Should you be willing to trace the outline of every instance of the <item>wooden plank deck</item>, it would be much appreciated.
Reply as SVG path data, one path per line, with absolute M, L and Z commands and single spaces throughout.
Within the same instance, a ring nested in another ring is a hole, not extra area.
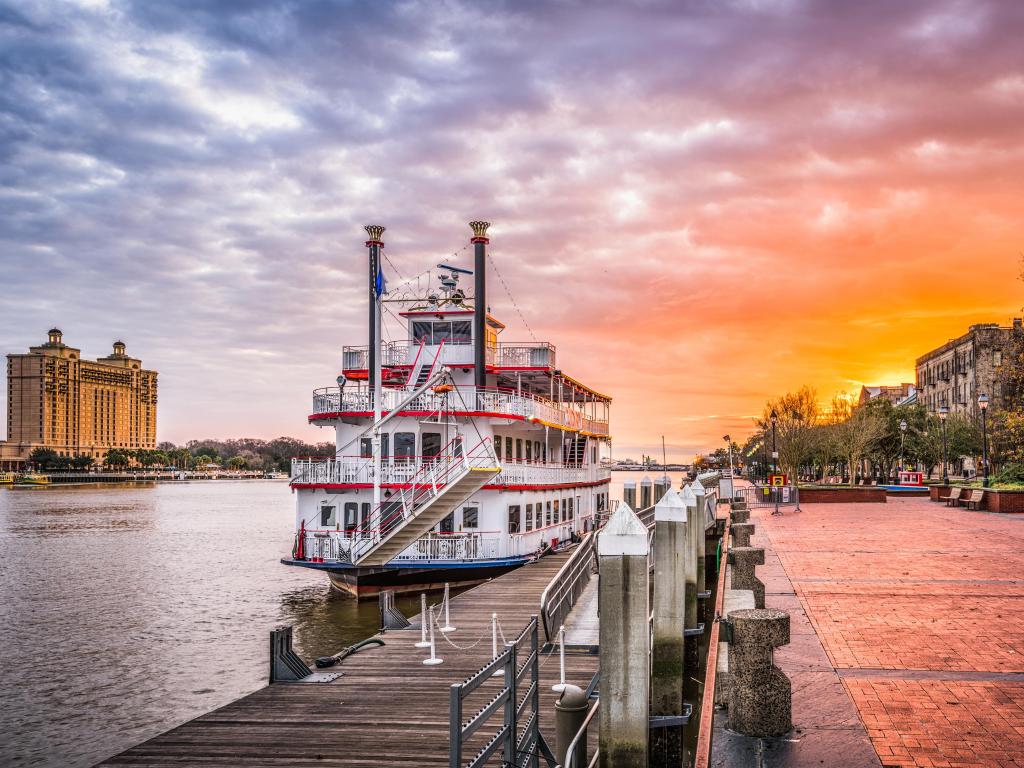
M 193 720 L 107 760 L 102 765 L 167 767 L 196 766 L 448 766 L 449 687 L 478 670 L 491 659 L 491 613 L 497 613 L 507 639 L 513 640 L 538 610 L 542 591 L 570 554 L 560 553 L 525 566 L 452 598 L 451 617 L 456 629 L 450 641 L 466 649 L 458 650 L 437 635 L 438 654 L 445 662 L 438 666 L 422 665 L 430 650 L 413 647 L 420 638 L 419 627 L 382 634 L 386 646 L 359 652 L 335 668 L 344 674 L 334 682 L 321 684 L 277 683 Z M 554 748 L 553 706 L 557 696 L 550 687 L 559 681 L 558 651 L 541 656 L 541 730 Z M 598 668 L 597 655 L 567 654 L 566 681 L 586 688 Z M 499 683 L 486 683 L 466 702 L 466 718 L 491 698 Z M 469 759 L 488 734 L 482 732 L 464 753 Z M 492 722 L 500 726 L 500 712 Z M 500 765 L 500 753 L 491 760 Z

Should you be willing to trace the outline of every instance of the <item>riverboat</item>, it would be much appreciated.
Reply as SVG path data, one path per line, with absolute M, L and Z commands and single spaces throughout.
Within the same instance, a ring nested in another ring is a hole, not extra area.
M 7 484 L 13 484 L 16 478 L 14 474 L 10 472 L 0 472 L 0 485 Z
M 412 592 L 442 588 L 446 582 L 478 583 L 580 539 L 607 510 L 611 471 L 600 464 L 603 447 L 609 442 L 608 420 L 611 399 L 565 373 L 556 363 L 556 348 L 548 342 L 505 342 L 498 339 L 506 326 L 487 311 L 488 222 L 472 222 L 473 270 L 439 263 L 436 274 L 441 286 L 387 291 L 382 270 L 383 227 L 367 227 L 369 345 L 344 347 L 338 386 L 314 390 L 311 423 L 335 430 L 335 457 L 292 460 L 290 484 L 296 496 L 295 536 L 291 555 L 281 559 L 286 565 L 323 570 L 335 587 L 358 598 L 375 596 L 383 589 Z M 398 305 L 405 340 L 382 342 L 382 312 Z M 473 277 L 472 296 L 458 284 L 461 276 Z
M 16 484 L 23 485 L 28 485 L 41 486 L 50 484 L 50 478 L 46 475 L 34 473 L 26 473 L 17 477 Z

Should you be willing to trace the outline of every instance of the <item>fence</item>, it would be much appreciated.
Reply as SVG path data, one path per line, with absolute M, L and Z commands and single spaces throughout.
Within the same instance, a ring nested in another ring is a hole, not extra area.
M 785 506 L 793 506 L 799 509 L 799 489 L 796 485 L 776 486 L 755 485 L 735 488 L 735 497 L 745 502 L 748 508 L 777 508 Z
M 539 756 L 544 747 L 539 728 L 540 692 L 539 671 L 538 616 L 534 615 L 521 634 L 490 662 L 461 683 L 452 684 L 450 691 L 450 741 L 449 768 L 476 768 L 487 765 L 500 751 L 502 768 L 519 767 L 539 768 Z M 464 719 L 465 704 L 469 698 L 481 698 L 477 691 L 482 688 L 481 693 L 494 695 L 468 719 Z M 485 740 L 473 758 L 465 763 L 463 754 L 467 744 L 482 728 Z M 501 726 L 496 726 L 490 722 L 500 712 L 502 716 Z M 495 695 L 495 685 L 484 685 L 496 679 L 500 680 L 500 688 Z M 529 683 L 523 692 L 523 683 L 528 679 Z
M 576 550 L 549 583 L 541 595 L 540 610 L 546 642 L 553 642 L 559 629 L 584 590 L 596 565 L 595 535 L 592 531 L 586 535 Z

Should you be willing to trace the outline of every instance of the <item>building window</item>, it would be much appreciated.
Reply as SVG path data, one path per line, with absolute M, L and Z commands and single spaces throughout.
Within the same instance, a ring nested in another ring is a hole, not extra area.
M 463 530 L 470 529 L 477 529 L 479 526 L 479 511 L 477 506 L 467 506 L 463 508 L 462 527 Z
M 997 367 L 1002 365 L 1002 350 L 994 350 L 993 355 L 993 364 Z
M 508 505 L 508 531 L 511 535 L 520 531 L 520 505 Z
M 527 503 L 525 509 L 526 509 L 525 524 L 525 531 L 530 532 L 534 527 L 534 505 L 531 503 Z

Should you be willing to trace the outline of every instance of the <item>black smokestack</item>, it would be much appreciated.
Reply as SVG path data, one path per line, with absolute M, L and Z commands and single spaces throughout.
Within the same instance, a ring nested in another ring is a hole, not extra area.
M 382 237 L 385 227 L 377 225 L 368 225 L 364 227 L 369 237 L 365 244 L 368 249 L 368 312 L 369 337 L 368 358 L 368 384 L 371 394 L 375 385 L 376 358 L 378 353 L 378 342 L 375 331 L 375 317 L 376 283 L 380 259 L 380 248 L 383 247 Z
M 487 311 L 486 288 L 486 261 L 488 238 L 486 233 L 491 223 L 483 221 L 471 221 L 470 225 L 474 234 L 470 242 L 474 244 L 474 354 L 475 386 L 480 387 L 486 386 L 486 317 Z

